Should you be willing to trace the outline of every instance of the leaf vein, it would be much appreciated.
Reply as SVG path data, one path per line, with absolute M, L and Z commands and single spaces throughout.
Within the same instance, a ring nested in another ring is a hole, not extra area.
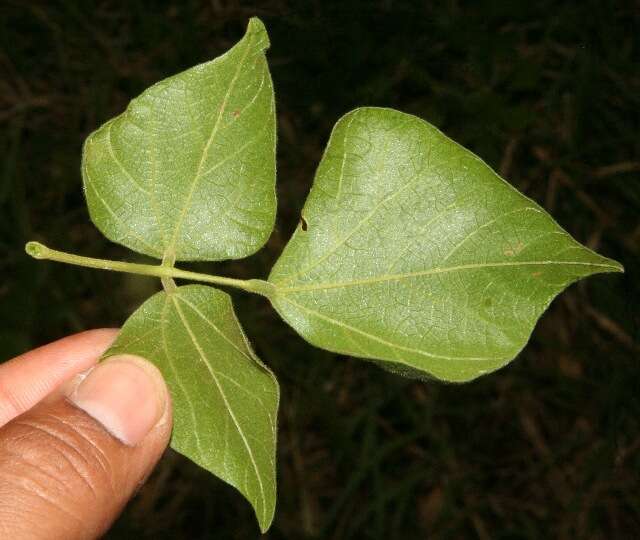
M 417 183 L 422 178 L 417 174 L 413 179 L 402 186 L 396 191 L 380 200 L 366 216 L 360 220 L 352 230 L 333 246 L 322 256 L 312 264 L 293 274 L 286 277 L 284 281 L 275 284 L 291 283 L 296 278 L 309 272 L 315 268 L 337 251 L 343 245 L 364 225 L 373 218 L 380 208 L 397 197 L 402 193 Z
M 153 246 L 147 242 L 119 217 L 101 195 L 94 183 L 90 178 L 88 171 L 85 167 L 85 174 L 87 179 L 87 183 L 93 190 L 98 199 L 116 222 L 122 224 L 125 230 L 127 231 L 152 253 L 158 255 L 160 252 Z
M 112 142 L 111 127 L 112 129 L 113 122 L 109 122 L 107 126 L 107 147 L 110 155 L 113 160 L 116 164 L 121 170 L 127 179 L 141 191 L 146 195 L 150 195 L 150 192 L 135 180 L 125 167 L 116 154 Z
M 418 354 L 432 358 L 446 360 L 483 361 L 493 361 L 498 359 L 491 357 L 458 357 L 434 354 L 423 350 L 405 346 L 392 342 L 370 333 L 318 312 L 296 302 L 284 296 L 283 300 L 304 311 L 322 320 L 339 327 L 353 332 L 367 338 L 394 349 Z M 376 358 L 374 355 L 370 357 Z

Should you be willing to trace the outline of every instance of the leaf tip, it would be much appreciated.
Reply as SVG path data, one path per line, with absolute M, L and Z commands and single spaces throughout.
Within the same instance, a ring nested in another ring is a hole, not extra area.
M 265 534 L 269 529 L 270 528 L 272 523 L 272 518 L 271 520 L 263 522 L 259 520 L 258 523 L 261 534 Z
M 47 250 L 46 246 L 38 242 L 34 241 L 28 241 L 25 246 L 25 250 L 27 254 L 36 259 L 42 259 L 46 258 L 46 254 Z
M 271 527 L 273 523 L 275 515 L 275 492 L 274 494 L 274 504 L 270 504 L 263 508 L 262 516 L 258 514 L 257 508 L 254 507 L 256 514 L 257 521 L 261 534 L 265 534 Z
M 595 273 L 624 273 L 625 269 L 623 265 L 619 262 L 613 259 L 601 257 L 600 269 Z
M 252 17 L 249 21 L 246 33 L 245 38 L 252 36 L 256 36 L 255 46 L 261 50 L 269 48 L 270 42 L 268 34 L 265 26 L 263 22 L 257 17 Z

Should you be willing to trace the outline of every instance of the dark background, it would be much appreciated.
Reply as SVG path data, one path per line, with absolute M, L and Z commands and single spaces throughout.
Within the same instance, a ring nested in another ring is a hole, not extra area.
M 222 53 L 242 35 L 249 16 L 260 16 L 273 40 L 268 56 L 275 84 L 278 114 L 278 225 L 265 250 L 247 260 L 197 267 L 239 278 L 265 277 L 295 225 L 332 125 L 345 112 L 358 105 L 389 106 L 420 115 L 475 152 L 546 209 L 578 240 L 626 265 L 626 275 L 598 275 L 568 289 L 543 316 L 525 352 L 507 368 L 463 386 L 416 382 L 384 372 L 370 363 L 326 353 L 308 346 L 281 322 L 262 298 L 233 293 L 238 313 L 259 354 L 278 374 L 283 394 L 280 413 L 278 510 L 268 538 L 482 538 L 633 538 L 640 529 L 640 387 L 639 354 L 640 151 L 640 5 L 635 2 L 580 1 L 464 2 L 355 1 L 323 2 L 266 1 L 252 4 L 224 0 L 171 2 L 2 1 L 0 9 L 0 360 L 64 335 L 92 327 L 117 326 L 159 285 L 156 280 L 31 261 L 22 251 L 25 240 L 40 239 L 57 248 L 92 256 L 135 260 L 136 255 L 106 241 L 89 221 L 82 193 L 79 166 L 81 143 L 88 133 L 124 109 L 129 100 L 153 82 Z M 259 533 L 249 505 L 232 489 L 171 451 L 116 525 L 108 538 L 255 538 Z

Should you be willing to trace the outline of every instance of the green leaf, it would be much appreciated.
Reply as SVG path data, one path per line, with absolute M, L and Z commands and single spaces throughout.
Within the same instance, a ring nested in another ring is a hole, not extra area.
M 174 423 L 172 447 L 239 490 L 253 505 L 262 531 L 268 530 L 273 518 L 276 498 L 275 460 L 277 412 L 279 399 L 279 389 L 275 377 L 255 356 L 235 316 L 228 294 L 207 286 L 189 285 L 174 289 L 171 293 L 159 292 L 149 299 L 127 320 L 116 341 L 104 356 L 135 354 L 153 361 L 160 369 L 170 388 L 173 404 Z
M 362 108 L 345 115 L 335 126 L 302 214 L 301 222 L 268 278 L 277 290 L 270 299 L 281 316 L 312 344 L 336 352 L 376 360 L 390 369 L 412 375 L 432 376 L 449 381 L 466 381 L 504 366 L 524 347 L 538 319 L 556 295 L 577 279 L 596 273 L 622 271 L 622 266 L 578 244 L 541 208 L 502 179 L 480 159 L 419 118 L 389 109 Z
M 255 18 L 250 21 L 244 38 L 224 55 L 155 84 L 132 101 L 124 113 L 109 121 L 87 138 L 83 152 L 82 172 L 91 219 L 107 238 L 144 254 L 168 260 L 216 260 L 245 257 L 259 249 L 266 241 L 273 227 L 275 216 L 275 117 L 273 88 L 264 52 L 270 43 L 263 24 Z

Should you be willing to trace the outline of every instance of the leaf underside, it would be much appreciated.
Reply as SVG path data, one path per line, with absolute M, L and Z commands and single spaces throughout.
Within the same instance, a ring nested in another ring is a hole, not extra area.
M 272 522 L 276 499 L 275 465 L 277 417 L 279 390 L 275 377 L 255 356 L 234 314 L 230 296 L 209 286 L 187 285 L 176 289 L 170 293 L 160 292 L 149 299 L 127 320 L 116 341 L 105 355 L 134 354 L 153 361 L 166 379 L 172 395 L 174 423 L 172 447 L 238 489 L 253 505 L 261 530 L 265 531 Z
M 303 219 L 272 270 L 268 295 L 279 314 L 311 343 L 328 350 L 374 360 L 390 370 L 414 376 L 464 382 L 501 367 L 515 357 L 527 341 L 536 322 L 551 300 L 569 284 L 590 274 L 623 270 L 619 264 L 596 254 L 575 241 L 538 206 L 497 176 L 484 162 L 417 117 L 387 109 L 365 108 L 349 113 L 336 123 L 303 211 Z M 82 172 L 90 218 L 107 238 L 138 252 L 161 259 L 167 267 L 181 260 L 220 260 L 247 257 L 265 244 L 275 221 L 275 114 L 273 86 L 264 54 L 270 43 L 263 23 L 253 18 L 244 37 L 224 55 L 155 84 L 133 100 L 125 111 L 88 136 L 83 149 Z M 158 365 L 172 393 L 174 416 L 172 447 L 236 488 L 251 502 L 263 533 L 272 523 L 276 500 L 275 454 L 279 388 L 275 377 L 254 354 L 236 318 L 229 296 L 211 287 L 196 285 L 177 287 L 165 280 L 166 291 L 152 296 L 128 319 L 106 356 L 129 353 L 144 357 Z
M 159 82 L 131 101 L 126 111 L 105 124 L 87 138 L 83 150 L 82 173 L 91 219 L 106 237 L 140 253 L 167 260 L 218 260 L 244 257 L 258 250 L 266 241 L 272 230 L 275 217 L 275 117 L 273 88 L 264 52 L 270 43 L 263 24 L 254 17 L 241 41 L 222 56 Z
M 539 206 L 503 180 L 480 159 L 419 118 L 390 109 L 362 108 L 345 115 L 335 126 L 302 213 L 303 219 L 270 274 L 269 281 L 277 287 L 271 301 L 282 317 L 310 343 L 335 352 L 371 359 L 394 371 L 413 376 L 434 377 L 449 381 L 466 381 L 499 368 L 514 358 L 527 342 L 535 324 L 555 296 L 574 281 L 594 273 L 622 271 L 621 265 L 580 245 Z

